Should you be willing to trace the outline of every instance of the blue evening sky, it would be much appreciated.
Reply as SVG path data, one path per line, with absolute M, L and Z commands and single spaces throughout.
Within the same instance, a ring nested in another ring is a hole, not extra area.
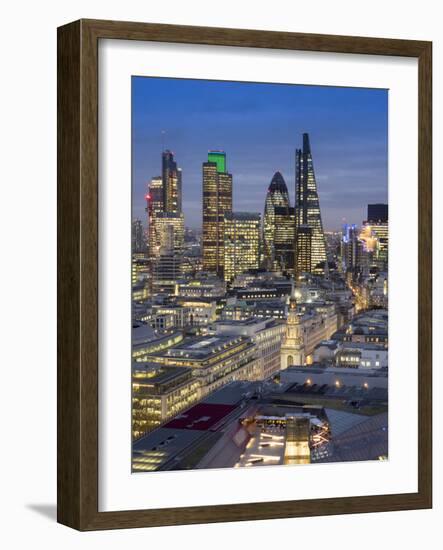
M 294 201 L 295 179 L 295 149 L 301 146 L 303 132 L 309 132 L 323 221 L 325 229 L 338 229 L 344 222 L 360 224 L 366 217 L 367 203 L 387 202 L 387 172 L 388 92 L 384 90 L 274 84 L 229 82 L 164 78 L 132 77 L 133 178 L 133 217 L 141 218 L 145 224 L 144 198 L 149 180 L 161 174 L 161 153 L 163 148 L 171 149 L 183 173 L 183 206 L 186 227 L 201 227 L 202 164 L 207 158 L 207 151 L 211 149 L 226 150 L 228 171 L 233 174 L 234 211 L 263 212 L 267 188 L 275 171 L 281 171 L 288 187 L 292 206 Z

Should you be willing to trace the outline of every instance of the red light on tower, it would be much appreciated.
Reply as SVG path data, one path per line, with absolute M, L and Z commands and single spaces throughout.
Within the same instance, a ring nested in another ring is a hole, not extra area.
M 151 196 L 149 193 L 145 195 L 145 199 L 149 201 L 150 199 L 151 201 Z

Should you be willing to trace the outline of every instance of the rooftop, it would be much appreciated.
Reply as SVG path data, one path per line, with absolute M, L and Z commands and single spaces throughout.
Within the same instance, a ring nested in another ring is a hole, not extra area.
M 150 325 L 141 323 L 136 323 L 138 324 L 133 325 L 132 332 L 132 339 L 133 345 L 138 345 L 136 344 L 148 342 L 155 340 L 157 336 L 154 330 Z
M 245 342 L 250 340 L 244 336 L 199 336 L 184 339 L 181 343 L 170 348 L 159 352 L 158 355 L 166 357 L 174 357 L 179 358 L 186 357 L 193 358 L 197 360 L 201 360 L 212 356 L 216 353 L 230 348 L 232 349 Z
M 249 221 L 260 221 L 261 215 L 260 213 L 244 212 L 233 212 L 231 213 L 225 213 L 225 218 L 228 220 Z
M 133 382 L 142 384 L 147 382 L 151 385 L 162 384 L 181 377 L 186 374 L 192 372 L 190 368 L 171 366 L 164 367 L 154 363 L 146 362 L 135 362 L 132 366 L 132 378 Z
M 349 349 L 356 350 L 360 349 L 369 350 L 387 351 L 385 345 L 371 342 L 346 342 L 341 345 L 342 352 Z

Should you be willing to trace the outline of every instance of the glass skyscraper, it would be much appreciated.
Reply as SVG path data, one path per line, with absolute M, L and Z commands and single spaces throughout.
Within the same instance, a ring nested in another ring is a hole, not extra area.
M 303 133 L 303 148 L 296 150 L 296 172 L 295 176 L 296 186 L 296 202 L 295 206 L 296 224 L 296 271 L 297 277 L 309 263 L 310 271 L 317 271 L 326 264 L 326 247 L 317 188 L 310 143 L 308 133 Z M 306 255 L 306 245 L 310 245 L 309 262 L 306 262 L 306 258 L 301 259 Z M 303 247 L 304 248 L 303 255 L 297 248 Z M 309 239 L 306 238 L 308 231 L 310 235 Z M 306 230 L 310 227 L 310 231 Z
M 225 214 L 224 225 L 224 277 L 225 281 L 232 281 L 237 275 L 252 269 L 259 269 L 260 222 L 260 213 L 239 212 Z
M 232 175 L 227 172 L 226 161 L 226 153 L 219 151 L 210 151 L 208 154 L 208 161 L 203 164 L 203 223 L 202 228 L 203 232 L 202 239 L 203 270 L 214 272 L 223 277 L 224 269 L 224 215 L 232 212 Z
M 163 181 L 161 176 L 151 178 L 148 189 L 148 192 L 146 196 L 147 206 L 146 210 L 148 214 L 148 238 L 149 258 L 152 260 L 158 257 L 160 250 L 160 246 L 159 237 L 156 226 L 156 220 L 158 215 L 163 212 Z
M 288 264 L 288 259 L 286 256 L 286 248 L 290 246 L 293 257 L 294 237 L 294 229 L 293 211 L 292 209 L 292 221 L 288 190 L 281 172 L 276 172 L 272 179 L 267 192 L 265 203 L 263 223 L 263 257 L 266 268 L 271 270 L 276 268 L 281 270 L 282 266 L 281 250 L 284 250 L 284 256 L 283 263 Z M 292 225 L 292 229 L 288 226 Z
M 177 163 L 174 159 L 174 155 L 171 151 L 167 150 L 162 153 L 162 174 L 164 212 L 177 213 L 181 213 L 182 209 L 182 176 L 181 169 L 177 167 Z

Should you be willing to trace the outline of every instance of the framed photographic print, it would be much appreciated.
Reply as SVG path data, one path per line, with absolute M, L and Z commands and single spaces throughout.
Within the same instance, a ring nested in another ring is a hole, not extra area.
M 86 20 L 60 27 L 58 34 L 58 521 L 79 530 L 107 529 L 428 508 L 432 506 L 431 327 L 431 158 L 431 42 Z

